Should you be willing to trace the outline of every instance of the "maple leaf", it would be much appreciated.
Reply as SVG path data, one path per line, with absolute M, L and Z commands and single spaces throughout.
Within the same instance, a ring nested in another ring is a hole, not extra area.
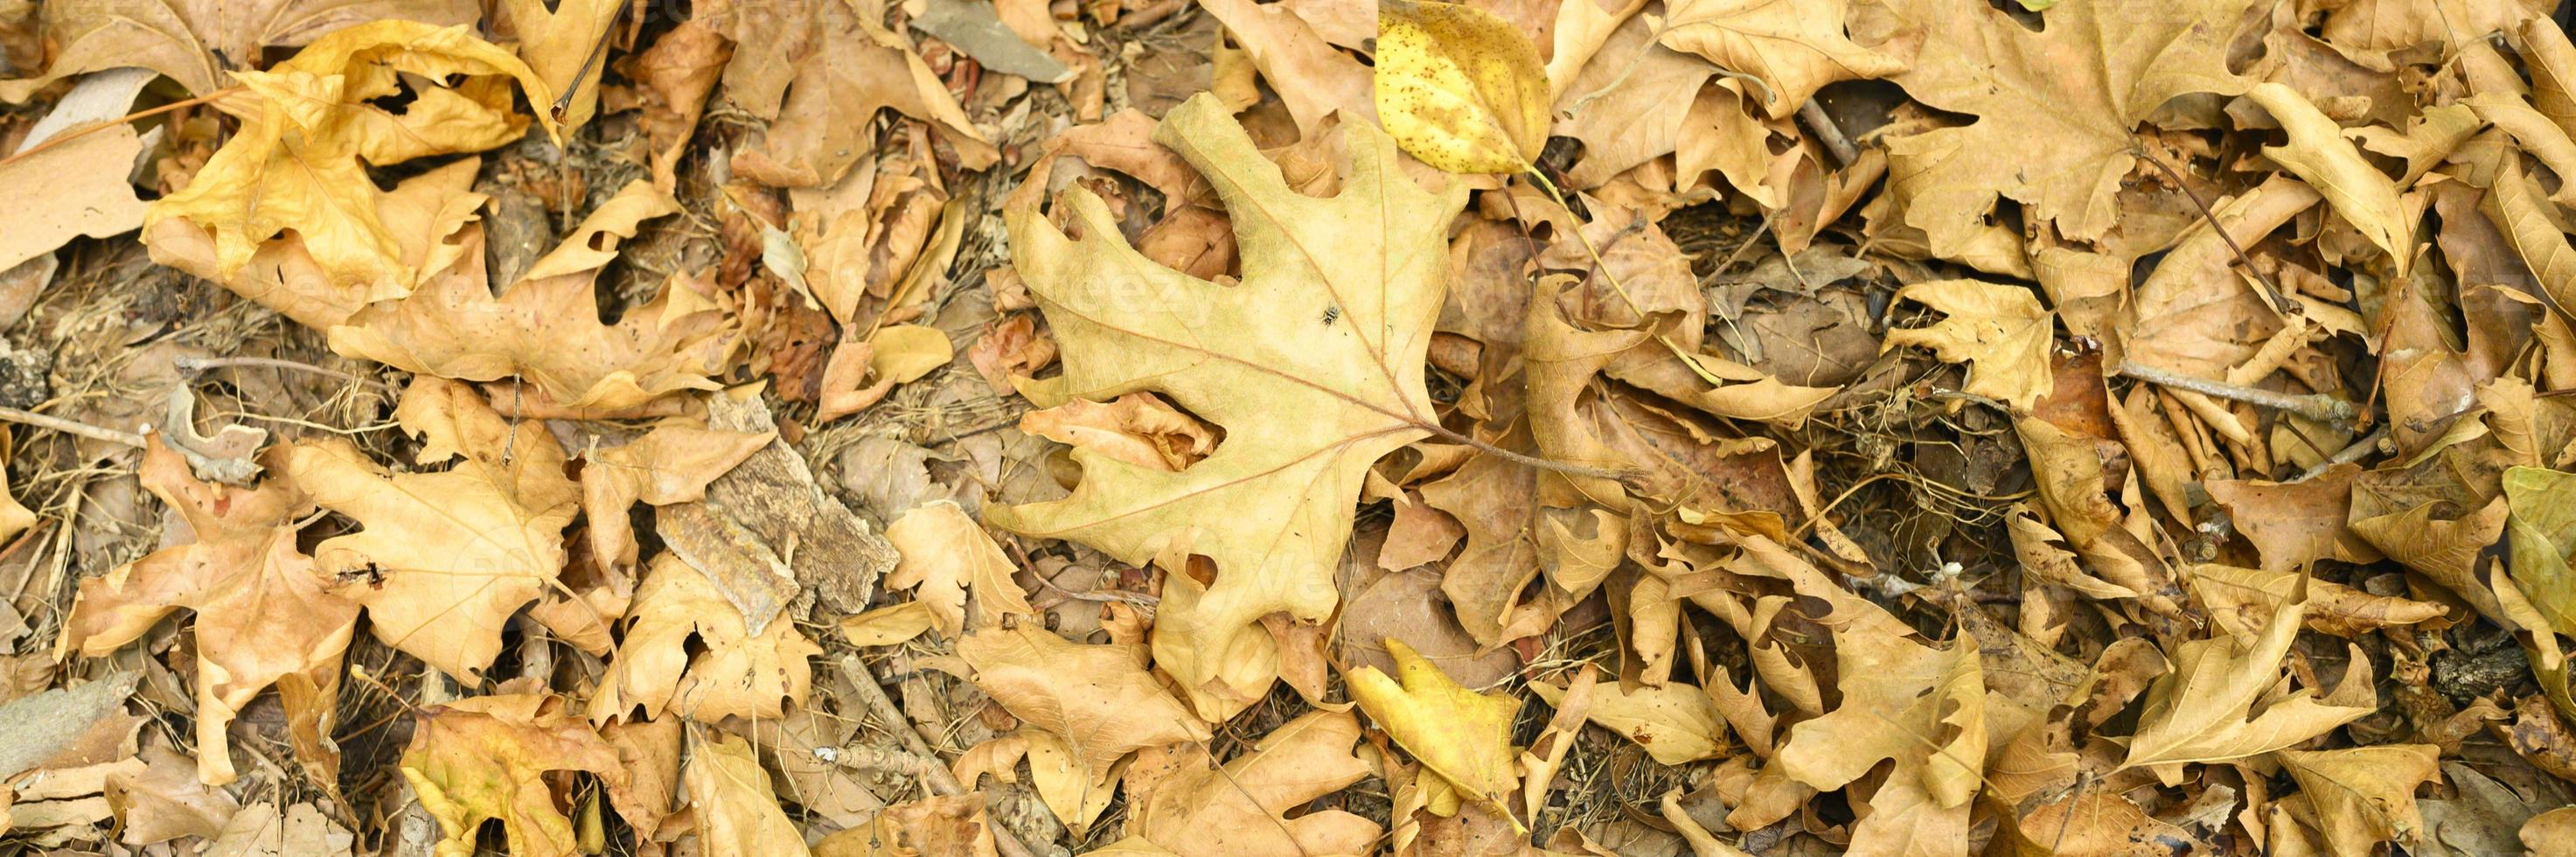
M 1071 240 L 1027 203 L 1007 211 L 1014 262 L 1061 343 L 1065 390 L 1096 401 L 1149 389 L 1226 432 L 1214 454 L 1178 473 L 1139 467 L 1090 450 L 1074 450 L 1085 476 L 1065 500 L 987 510 L 988 521 L 1026 535 L 1079 540 L 1133 565 L 1155 560 L 1170 571 L 1153 638 L 1155 662 L 1173 675 L 1202 717 L 1220 721 L 1262 697 L 1278 673 L 1279 653 L 1258 620 L 1277 611 L 1309 624 L 1327 618 L 1336 599 L 1331 577 L 1349 536 L 1362 476 L 1375 459 L 1429 433 L 1423 361 L 1445 287 L 1446 224 L 1464 204 L 1463 187 L 1428 193 L 1400 174 L 1392 140 L 1363 125 L 1348 129 L 1353 168 L 1338 196 L 1318 199 L 1295 194 L 1214 96 L 1200 95 L 1169 113 L 1155 136 L 1207 176 L 1225 202 L 1242 254 L 1243 282 L 1229 287 L 1196 279 L 1153 263 L 1125 243 L 1101 199 L 1085 190 L 1069 191 L 1064 201 L 1087 237 Z M 1204 584 L 1182 571 L 1193 553 L 1214 560 L 1215 580 Z
M 363 165 L 388 165 L 433 154 L 487 150 L 514 141 L 525 132 L 527 118 L 512 111 L 513 80 L 536 102 L 549 101 L 551 93 L 517 57 L 472 35 L 465 26 L 443 28 L 411 21 L 381 20 L 333 32 L 267 72 L 235 72 L 255 98 L 217 102 L 245 113 L 243 128 L 208 160 L 186 187 L 151 204 L 145 226 L 182 218 L 213 236 L 215 280 L 229 281 L 242 271 L 263 243 L 292 228 L 333 284 L 367 288 L 372 298 L 400 296 L 421 274 L 404 263 L 401 245 L 377 210 L 375 189 Z M 398 115 L 376 101 L 410 90 L 415 99 Z M 458 80 L 453 86 L 406 90 L 405 80 Z
M 1019 567 L 984 530 L 953 501 L 937 500 L 912 509 L 887 527 L 885 537 L 903 556 L 884 584 L 891 589 L 916 588 L 915 601 L 924 603 L 940 633 L 954 637 L 964 628 L 969 587 L 976 598 L 978 627 L 993 627 L 1012 614 L 1032 616 L 1036 613 L 1013 578 Z
M 1785 118 L 1799 109 L 1824 85 L 1844 80 L 1886 77 L 1906 69 L 1904 62 L 1852 42 L 1843 32 L 1847 3 L 1842 0 L 1791 4 L 1752 0 L 1682 0 L 1671 7 L 1659 41 L 1668 48 L 1696 53 L 1731 71 L 1753 76 L 1763 84 L 1763 109 L 1774 119 Z
M 1401 683 L 1373 666 L 1363 666 L 1345 675 L 1350 698 L 1398 743 L 1454 790 L 1449 795 L 1433 797 L 1431 807 L 1437 815 L 1453 815 L 1461 797 L 1510 815 L 1505 799 L 1518 785 L 1511 731 L 1521 703 L 1507 694 L 1479 694 L 1460 685 L 1402 641 L 1390 638 L 1384 644 L 1396 664 Z
M 790 701 L 807 699 L 811 678 L 810 658 L 823 652 L 790 622 L 770 622 L 756 635 L 749 633 L 741 614 L 705 574 L 668 552 L 657 555 L 635 594 L 630 624 L 590 706 L 593 720 L 628 716 L 639 705 L 649 719 L 668 712 L 712 724 L 732 715 L 749 719 L 781 716 Z
M 226 749 L 229 722 L 264 689 L 290 673 L 304 673 L 329 683 L 355 628 L 359 604 L 330 591 L 331 582 L 297 546 L 300 522 L 315 509 L 312 501 L 287 480 L 273 479 L 257 489 L 243 490 L 197 480 L 185 457 L 155 433 L 140 472 L 141 482 L 181 518 L 194 540 L 163 549 L 82 582 L 60 639 L 62 648 L 100 657 L 143 636 L 162 618 L 179 609 L 194 611 L 199 769 L 205 782 L 221 784 L 235 776 Z
M 553 117 L 568 130 L 585 125 L 596 111 L 598 85 L 603 76 L 591 73 L 602 60 L 593 54 L 606 48 L 599 46 L 625 6 L 618 0 L 575 0 L 553 3 L 542 0 L 505 0 L 498 5 L 506 13 L 520 39 L 515 51 L 556 96 L 556 102 L 532 105 L 537 109 L 551 111 L 558 103 L 565 108 Z M 566 94 L 566 86 L 580 87 Z
M 632 563 L 635 547 L 629 514 L 636 501 L 658 506 L 702 500 L 708 485 L 770 443 L 776 432 L 734 432 L 667 423 L 624 445 L 587 452 L 580 476 L 587 533 L 595 559 L 605 566 Z
M 1590 721 L 1638 744 L 1661 765 L 1681 765 L 1702 759 L 1719 758 L 1728 745 L 1725 723 L 1709 694 L 1698 686 L 1676 681 L 1659 686 L 1640 685 L 1632 690 L 1616 685 L 1595 688 L 1582 715 Z M 1536 681 L 1529 686 L 1551 705 L 1561 705 L 1568 690 Z
M 1866 803 L 1872 809 L 1852 830 L 1854 852 L 1917 853 L 1885 844 L 1923 838 L 1935 844 L 1927 853 L 1964 853 L 1968 803 L 1977 793 L 1988 746 L 1984 677 L 1976 639 L 1964 632 L 1946 647 L 1926 646 L 1899 632 L 1902 625 L 1882 612 L 1833 634 L 1842 705 L 1820 717 L 1794 725 L 1773 758 L 1791 778 L 1818 789 L 1841 788 L 1883 760 L 1893 760 L 1893 771 Z M 1876 611 L 1876 607 L 1860 601 L 1853 610 Z M 1955 836 L 1955 845 L 1936 845 Z
M 1210 766 L 1203 745 L 1184 748 L 1176 770 L 1130 806 L 1125 838 L 1102 849 L 1107 853 L 1222 854 L 1250 857 L 1370 853 L 1382 832 L 1376 823 L 1345 811 L 1322 809 L 1287 818 L 1288 813 L 1371 775 L 1372 767 L 1352 754 L 1361 737 L 1357 719 L 1345 712 L 1311 711 L 1277 727 L 1241 755 L 1218 768 Z
M 242 268 L 229 277 L 219 269 L 215 236 L 192 219 L 171 218 L 146 226 L 141 240 L 150 248 L 154 261 L 214 281 L 303 325 L 325 330 L 344 321 L 368 303 L 406 295 L 410 289 L 396 279 L 341 282 L 317 260 L 300 229 L 261 244 Z M 365 200 L 397 244 L 402 276 L 448 269 L 464 260 L 468 244 L 480 255 L 479 233 L 467 224 L 488 198 L 470 190 L 482 161 L 471 156 L 401 181 L 392 191 L 372 192 Z
M 2173 655 L 2174 668 L 2147 690 L 2135 734 L 2130 738 L 2123 768 L 2239 759 L 2290 747 L 2377 710 L 2374 692 L 2370 686 L 2368 659 L 2356 652 L 2352 665 L 2333 695 L 2320 700 L 2314 687 L 2283 695 L 2273 692 L 2282 681 L 2281 665 L 2306 613 L 2306 592 L 2277 605 L 2257 637 L 2246 641 L 2225 633 L 2179 645 Z
M 2397 276 L 2405 277 L 2415 256 L 2413 223 L 2393 181 L 2365 160 L 2352 141 L 2343 136 L 2341 127 L 2298 92 L 2282 84 L 2267 82 L 2248 89 L 2245 97 L 2263 106 L 2288 134 L 2288 145 L 2264 147 L 2264 154 L 2314 186 L 2343 217 L 2389 255 Z
M 615 751 L 582 721 L 565 714 L 560 696 L 529 694 L 507 694 L 469 698 L 426 709 L 418 716 L 412 740 L 401 759 L 401 769 L 424 809 L 439 821 L 446 834 L 436 847 L 437 857 L 470 857 L 478 851 L 476 838 L 485 821 L 500 819 L 514 857 L 570 857 L 578 851 L 573 825 L 563 812 L 563 800 L 545 776 L 552 771 L 586 771 L 621 787 L 626 774 Z
M 393 474 L 340 437 L 289 446 L 280 469 L 320 505 L 358 520 L 363 531 L 325 540 L 314 554 L 323 570 L 343 574 L 372 568 L 382 581 L 355 587 L 351 596 L 365 605 L 378 638 L 452 675 L 468 675 L 488 666 L 501 649 L 501 634 L 508 618 L 552 583 L 566 561 L 561 533 L 578 511 L 579 490 L 564 474 L 565 456 L 541 423 L 510 424 L 468 386 L 423 375 L 404 393 L 394 417 L 423 443 L 417 460 L 424 465 L 457 460 L 446 472 Z
M 1898 292 L 1895 300 L 1912 300 L 1946 313 L 1949 317 L 1929 327 L 1889 330 L 1882 349 L 1911 345 L 1931 349 L 1946 362 L 1975 364 L 1965 384 L 1965 391 L 2008 402 L 2017 410 L 2028 410 L 2053 389 L 2054 377 L 2048 357 L 2053 335 L 2053 318 L 2029 288 L 1967 280 L 1944 280 L 1911 284 Z
M 256 61 L 266 46 L 298 46 L 348 26 L 396 17 L 438 26 L 470 25 L 480 17 L 481 5 L 471 0 L 122 0 L 43 3 L 42 24 L 46 38 L 58 45 L 44 73 L 28 79 L 0 81 L 0 101 L 20 102 L 52 82 L 93 71 L 121 67 L 144 67 L 173 79 L 193 94 L 206 95 L 224 86 L 226 73 L 237 64 Z
M 959 640 L 956 653 L 973 669 L 972 682 L 1025 724 L 1059 739 L 1081 778 L 1094 787 L 1110 782 L 1115 763 L 1136 749 L 1208 739 L 1210 732 L 1143 667 L 1143 650 L 1134 644 L 1085 645 L 1068 641 L 1043 628 L 1024 623 L 1015 628 L 991 627 Z
M 1934 255 L 1947 256 L 1968 248 L 1999 195 L 2024 203 L 2033 223 L 2052 220 L 2067 239 L 2093 240 L 2109 232 L 2116 214 L 2113 193 L 2134 164 L 2135 128 L 2152 112 L 2176 96 L 2201 92 L 2236 94 L 2248 85 L 2226 68 L 2227 47 L 2249 0 L 2116 0 L 2070 4 L 2050 10 L 2045 29 L 2033 32 L 1979 0 L 1900 0 L 1889 7 L 1921 32 L 1921 47 L 1905 72 L 1890 77 L 1924 105 L 1979 117 L 1970 125 L 1888 138 L 1890 195 L 1902 202 L 1903 222 L 1926 232 Z
M 618 239 L 632 237 L 644 221 L 679 211 L 676 201 L 647 181 L 637 180 L 606 201 L 552 252 L 537 260 L 521 280 L 496 294 L 486 276 L 479 232 L 461 242 L 470 252 L 406 297 L 369 304 L 329 330 L 333 350 L 345 355 L 374 360 L 418 373 L 477 382 L 522 377 L 552 407 L 576 411 L 629 411 L 667 394 L 722 386 L 710 377 L 723 371 L 742 339 L 735 319 L 686 274 L 673 274 L 653 300 L 627 311 L 614 325 L 599 321 L 596 276 L 617 255 Z
M 801 829 L 785 815 L 772 786 L 772 779 L 749 744 L 736 735 L 718 735 L 711 741 L 702 736 L 693 743 L 691 757 L 682 777 L 698 825 L 699 841 L 707 857 L 779 857 L 809 854 Z

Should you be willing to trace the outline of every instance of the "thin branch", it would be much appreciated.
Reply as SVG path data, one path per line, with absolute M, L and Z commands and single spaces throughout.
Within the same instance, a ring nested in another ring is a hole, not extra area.
M 52 148 L 75 138 L 114 126 L 213 101 L 246 90 L 241 86 L 233 86 L 211 92 L 206 95 L 127 114 L 121 117 L 97 121 L 74 129 L 58 133 L 36 145 L 0 159 L 1 167 Z
M 209 358 L 181 357 L 174 360 L 175 367 L 183 372 L 196 373 L 223 368 L 260 368 L 299 371 L 337 378 L 373 387 L 383 391 L 395 391 L 395 387 L 389 383 L 348 372 L 296 361 L 276 358 L 235 356 Z
M 2355 440 L 2323 461 L 2301 473 L 2293 482 L 2303 482 L 2317 477 L 2337 465 L 2355 463 L 2377 451 L 2387 435 L 2387 428 L 2383 427 L 2363 437 Z
M 1835 122 L 1823 109 L 1819 102 L 1811 98 L 1797 112 L 1797 117 L 1837 161 L 1839 165 L 1847 167 L 1856 162 L 1859 156 L 1857 149 Z
M 2269 290 L 2272 304 L 2277 307 L 2285 307 L 2287 294 L 2268 272 L 2254 262 L 2244 248 L 2216 217 L 2212 208 L 2189 186 L 2188 181 L 2176 168 L 2165 163 L 2141 146 L 2131 146 L 2131 154 L 2154 166 L 2172 179 L 2176 186 L 2194 205 L 2205 221 L 2233 252 L 2237 260 Z
M 2137 363 L 2124 361 L 2119 367 L 2119 374 L 2133 379 L 2210 396 L 2293 413 L 2321 422 L 2349 426 L 2357 417 L 2359 412 L 2348 402 L 2323 394 L 2294 395 L 2195 377 Z
M 15 408 L 0 407 L 0 421 L 12 422 L 107 442 L 142 448 L 148 445 L 143 435 L 96 426 Z

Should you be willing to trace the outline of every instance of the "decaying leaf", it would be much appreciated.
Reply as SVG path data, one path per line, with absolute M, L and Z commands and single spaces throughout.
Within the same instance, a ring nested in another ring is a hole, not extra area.
M 569 857 L 578 851 L 573 822 L 564 813 L 570 801 L 546 776 L 550 771 L 584 771 L 614 782 L 624 773 L 616 754 L 585 722 L 565 712 L 561 697 L 514 694 L 467 698 L 422 712 L 400 766 L 422 803 L 446 832 L 436 849 L 439 857 L 469 857 L 477 851 L 476 836 L 486 820 L 500 820 L 513 853 L 522 857 Z
M 2215 637 L 2183 643 L 2173 655 L 2174 668 L 2148 689 L 2136 734 L 2129 740 L 2124 768 L 2237 759 L 2287 748 L 2376 710 L 2376 694 L 2370 686 L 2368 659 L 2357 655 L 2331 695 L 2320 698 L 2316 687 L 2281 695 L 2273 691 L 2283 680 L 2280 666 L 2309 606 L 2310 594 L 2297 591 L 2277 605 L 2256 636 L 2246 639 L 2222 632 Z
M 1966 391 L 2007 402 L 2017 409 L 2028 409 L 2054 388 L 2048 357 L 2053 333 L 2053 315 L 2041 307 L 2035 294 L 2021 287 L 1970 280 L 1947 280 L 1909 285 L 1897 295 L 1944 312 L 1948 317 L 1930 327 L 1889 331 L 1884 348 L 1912 345 L 1932 349 L 1943 361 L 1974 364 L 1965 384 Z
M 1487 11 L 1467 5 L 1417 0 L 1387 0 L 1380 4 L 1375 60 L 1375 98 L 1379 116 L 1400 148 L 1421 161 L 1448 172 L 1511 174 L 1531 169 L 1548 134 L 1549 83 L 1535 46 L 1516 26 Z

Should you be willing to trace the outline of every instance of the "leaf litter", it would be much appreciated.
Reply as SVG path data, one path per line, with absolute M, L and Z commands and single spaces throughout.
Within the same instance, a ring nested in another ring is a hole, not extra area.
M 1110 0 L 633 4 L 53 1 L 0 9 L 0 179 L 24 219 L 0 247 L 0 422 L 9 423 L 0 535 L 0 843 L 29 853 L 938 855 L 2558 853 L 2575 821 L 2576 534 L 2576 248 L 2576 53 L 2550 3 L 2348 3 L 1600 0 Z

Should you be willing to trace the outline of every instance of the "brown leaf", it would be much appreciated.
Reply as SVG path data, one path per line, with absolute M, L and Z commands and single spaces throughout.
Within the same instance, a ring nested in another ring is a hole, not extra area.
M 1286 814 L 1366 777 L 1371 769 L 1353 754 L 1361 733 L 1356 719 L 1346 712 L 1310 711 L 1278 727 L 1220 769 L 1211 767 L 1203 747 L 1193 745 L 1183 750 L 1177 768 L 1130 809 L 1125 840 L 1109 845 L 1105 853 L 1141 853 L 1264 855 L 1353 854 L 1369 852 L 1380 837 L 1380 826 L 1355 814 L 1333 809 L 1313 809 L 1287 819 Z
M 564 713 L 560 697 L 518 694 L 467 698 L 421 711 L 412 740 L 401 759 L 401 769 L 422 805 L 446 832 L 439 849 L 468 854 L 484 822 L 499 819 L 513 854 L 523 857 L 570 857 L 577 851 L 573 823 L 560 809 L 568 795 L 559 794 L 546 776 L 550 771 L 586 771 L 615 784 L 625 775 L 616 753 L 583 722 Z
M 640 705 L 646 718 L 658 719 L 667 713 L 713 724 L 730 716 L 756 718 L 781 716 L 790 704 L 807 699 L 811 678 L 810 658 L 822 651 L 790 622 L 770 622 L 757 635 L 746 631 L 746 621 L 702 573 L 668 552 L 657 556 L 635 593 L 633 617 L 589 710 L 594 721 L 628 717 Z

